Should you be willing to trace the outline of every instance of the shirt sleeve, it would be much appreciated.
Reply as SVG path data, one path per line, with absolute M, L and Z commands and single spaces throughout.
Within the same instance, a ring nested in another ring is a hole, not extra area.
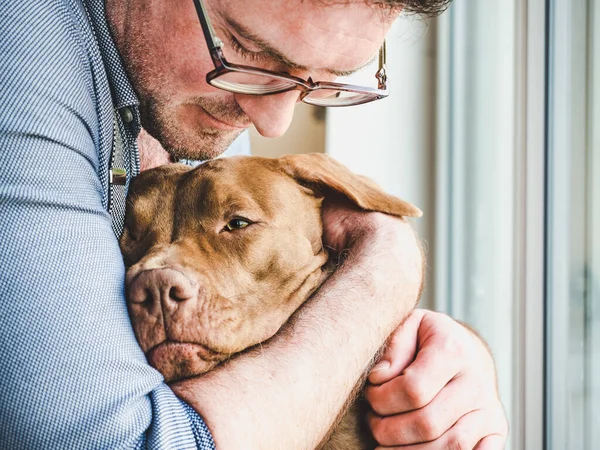
M 102 204 L 103 189 L 99 177 L 99 128 L 97 108 L 90 65 L 67 2 L 25 0 L 17 2 L 0 2 L 0 392 L 0 448 L 20 449 L 131 448 L 180 449 L 189 448 L 215 448 L 203 420 L 187 405 L 175 397 L 158 372 L 149 366 L 136 341 L 128 318 L 124 295 L 124 269 L 118 245 L 111 227 L 111 221 Z

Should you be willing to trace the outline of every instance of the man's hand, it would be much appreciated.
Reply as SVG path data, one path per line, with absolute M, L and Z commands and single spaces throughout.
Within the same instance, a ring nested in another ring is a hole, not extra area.
M 370 374 L 366 396 L 374 412 L 369 414 L 368 421 L 375 438 L 382 447 L 420 450 L 453 449 L 501 450 L 505 447 L 508 431 L 508 426 L 504 410 L 498 396 L 495 366 L 492 358 L 486 346 L 475 333 L 443 314 L 424 310 L 415 310 L 402 326 L 395 331 L 380 362 Z

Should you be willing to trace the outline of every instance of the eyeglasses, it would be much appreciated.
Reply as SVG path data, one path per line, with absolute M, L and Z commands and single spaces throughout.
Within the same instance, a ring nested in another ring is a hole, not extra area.
M 203 0 L 194 0 L 198 16 L 215 69 L 207 74 L 206 79 L 209 84 L 217 88 L 230 92 L 249 95 L 271 95 L 296 90 L 301 91 L 300 98 L 303 102 L 313 105 L 322 106 L 352 106 L 366 103 L 383 98 L 388 96 L 387 78 L 385 65 L 386 61 L 386 45 L 384 41 L 379 53 L 379 68 L 375 76 L 378 81 L 378 87 L 374 88 L 331 82 L 314 81 L 310 78 L 307 80 L 280 72 L 275 72 L 254 67 L 229 63 L 225 58 L 222 51 L 223 43 L 216 35 L 208 17 Z

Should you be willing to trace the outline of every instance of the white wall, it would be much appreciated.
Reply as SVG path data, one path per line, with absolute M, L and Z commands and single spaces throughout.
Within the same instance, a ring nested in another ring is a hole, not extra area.
M 390 97 L 370 104 L 346 108 L 331 108 L 327 110 L 326 133 L 326 152 L 354 170 L 373 179 L 389 192 L 415 204 L 424 212 L 423 218 L 414 220 L 417 231 L 428 246 L 433 244 L 434 193 L 433 184 L 435 173 L 433 156 L 435 143 L 434 139 L 435 121 L 434 107 L 435 95 L 435 24 L 415 18 L 399 18 L 388 36 L 387 56 Z M 353 82 L 375 86 L 376 64 L 353 77 Z M 433 277 L 428 275 L 426 289 L 420 305 L 430 306 L 433 295 Z M 433 255 L 428 253 L 428 265 L 433 264 Z
M 284 135 L 278 138 L 273 139 L 261 137 L 253 126 L 250 130 L 250 136 L 253 155 L 267 157 L 278 157 L 287 154 L 309 153 L 316 152 L 323 153 L 325 148 L 325 119 L 324 109 L 302 103 L 297 105 L 294 113 L 294 117 L 290 127 Z

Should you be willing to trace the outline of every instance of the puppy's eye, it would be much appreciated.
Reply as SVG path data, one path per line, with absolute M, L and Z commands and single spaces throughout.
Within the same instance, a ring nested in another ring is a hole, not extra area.
M 250 225 L 250 222 L 244 219 L 237 218 L 228 222 L 225 227 L 223 231 L 232 231 L 241 229 L 246 227 Z

